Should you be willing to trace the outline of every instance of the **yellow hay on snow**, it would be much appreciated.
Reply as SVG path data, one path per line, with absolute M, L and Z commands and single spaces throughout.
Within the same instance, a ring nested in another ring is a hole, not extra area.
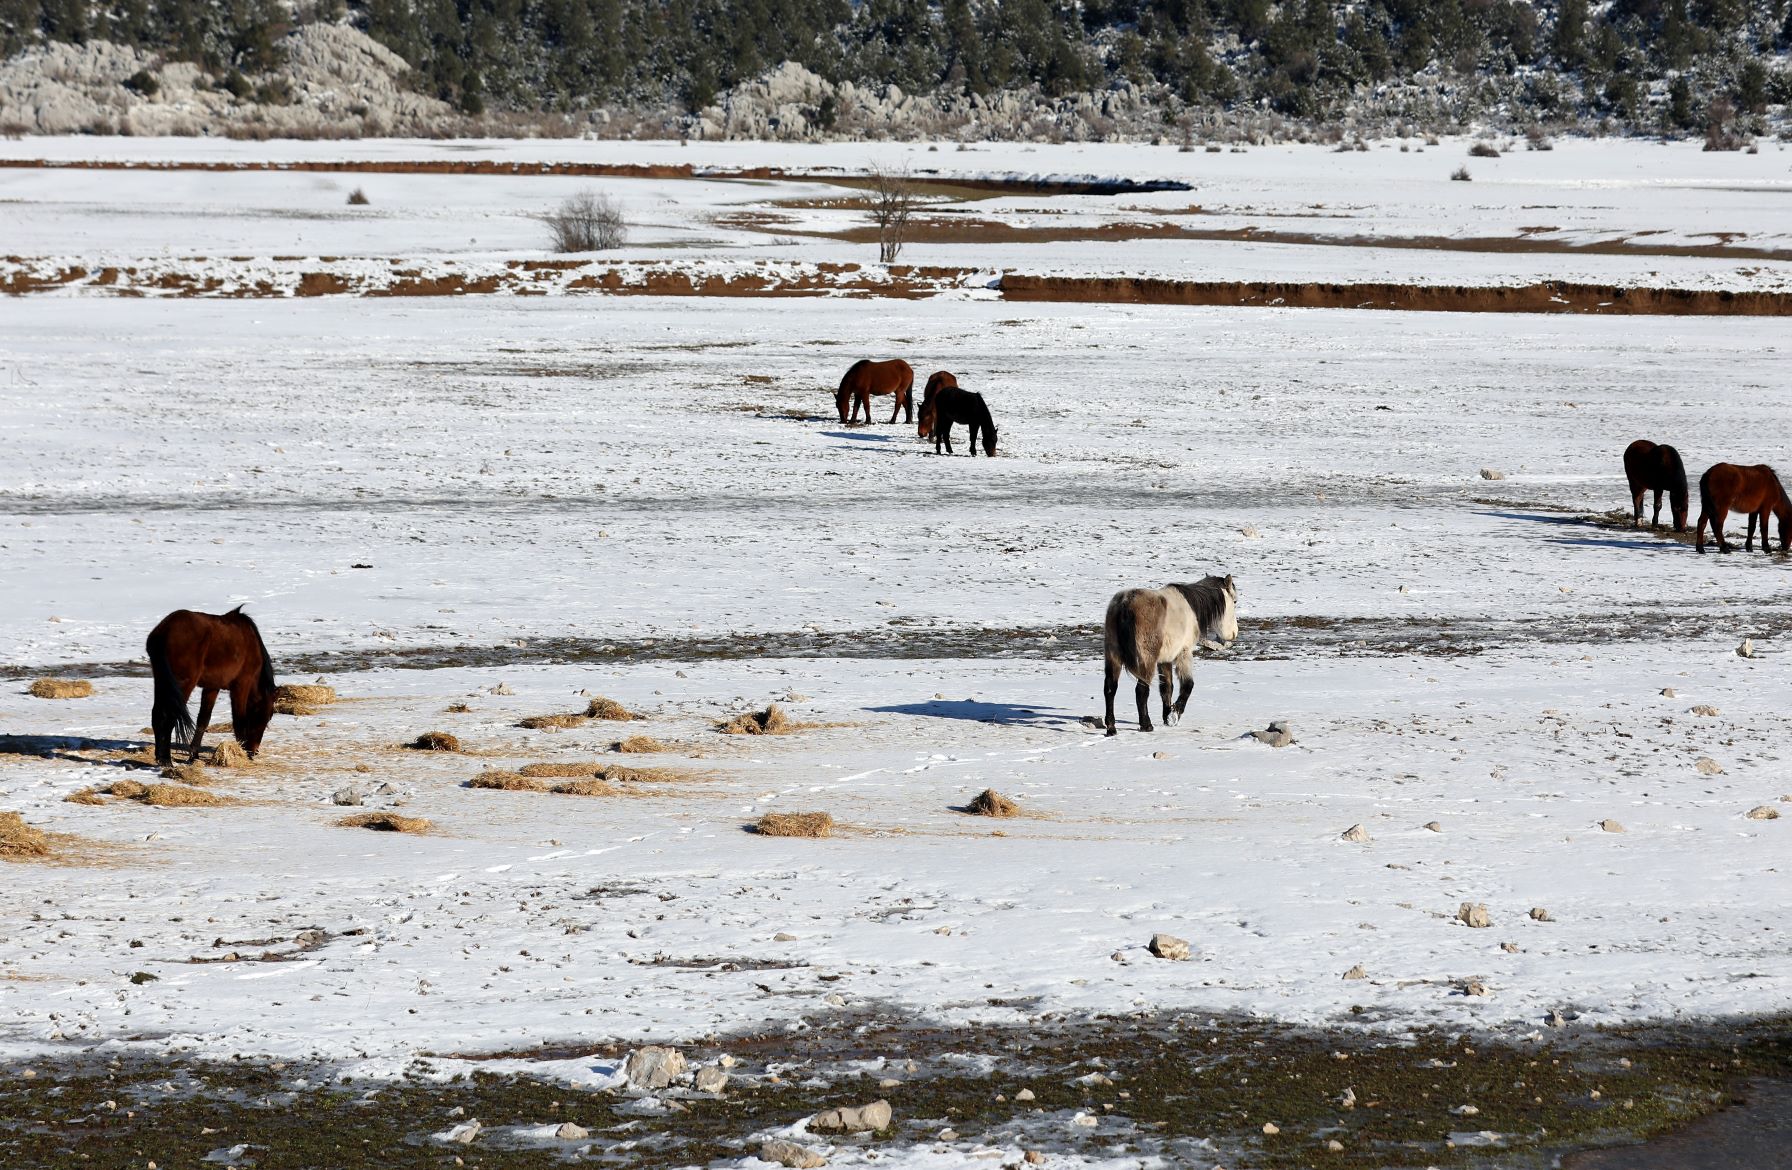
M 286 699 L 276 699 L 273 710 L 277 714 L 291 716 L 315 716 L 321 712 L 317 706 Z
M 286 684 L 275 687 L 275 703 L 284 702 L 312 707 L 327 705 L 336 702 L 338 697 L 333 687 L 320 684 Z
M 548 786 L 545 782 L 536 778 L 512 772 L 497 770 L 489 770 L 479 774 L 467 782 L 469 788 L 511 791 L 545 791 Z
M 822 838 L 831 836 L 835 823 L 831 815 L 825 812 L 810 812 L 806 813 L 769 813 L 762 816 L 754 828 L 759 835 L 781 837 Z
M 457 752 L 461 751 L 461 744 L 457 737 L 443 731 L 430 731 L 420 735 L 408 745 L 411 749 L 419 750 Z
M 517 726 L 527 729 L 563 729 L 580 726 L 588 720 L 585 716 L 576 714 L 556 714 L 523 718 Z
M 613 750 L 624 753 L 655 753 L 668 751 L 669 747 L 665 743 L 648 736 L 631 736 L 612 745 Z
M 612 796 L 618 794 L 618 790 L 604 781 L 594 778 L 589 778 L 562 782 L 553 786 L 551 791 L 557 794 L 583 796 Z
M 0 857 L 36 857 L 48 855 L 51 851 L 48 836 L 42 831 L 25 824 L 20 814 L 16 812 L 0 812 Z
M 406 833 L 427 833 L 432 826 L 427 818 L 410 817 L 388 812 L 368 812 L 345 817 L 335 823 L 340 827 L 363 828 L 379 831 Z
M 134 780 L 125 779 L 116 781 L 100 791 L 112 796 L 124 798 L 140 798 L 148 792 L 148 786 Z
M 587 718 L 610 721 L 628 721 L 640 718 L 617 701 L 601 696 L 590 699 L 585 714 Z
M 90 788 L 77 791 L 66 796 L 63 801 L 84 805 L 103 805 L 107 802 L 96 792 Z
M 236 803 L 227 798 L 182 784 L 152 784 L 147 787 L 141 797 L 144 803 L 159 807 L 217 807 Z
M 226 740 L 214 747 L 210 761 L 211 766 L 222 768 L 242 768 L 250 766 L 252 761 L 246 750 L 234 740 Z
M 969 803 L 968 810 L 971 814 L 997 817 L 1012 817 L 1020 815 L 1021 808 L 1013 801 L 990 788 L 986 789 Z
M 595 762 L 546 762 L 525 765 L 519 770 L 523 776 L 549 778 L 589 778 L 597 775 L 603 770 L 603 766 Z
M 203 785 L 212 782 L 212 778 L 203 767 L 197 764 L 187 763 L 164 768 L 160 774 L 163 778 L 195 785 Z
M 90 697 L 94 692 L 91 682 L 84 680 L 68 680 L 49 678 L 40 678 L 31 684 L 29 692 L 32 696 L 45 699 L 69 699 Z

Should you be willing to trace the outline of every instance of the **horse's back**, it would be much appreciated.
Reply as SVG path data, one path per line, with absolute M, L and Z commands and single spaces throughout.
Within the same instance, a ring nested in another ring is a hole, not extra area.
M 842 389 L 867 392 L 878 395 L 910 389 L 913 381 L 913 370 L 906 361 L 899 359 L 876 361 L 869 359 L 861 359 L 852 366 L 842 380 Z
M 1627 477 L 1633 490 L 1645 485 L 1650 476 L 1651 466 L 1659 446 L 1651 440 L 1639 439 L 1631 443 L 1626 449 L 1623 455 L 1623 463 Z
M 176 665 L 177 674 L 194 678 L 197 685 L 225 686 L 243 671 L 264 671 L 268 665 L 268 656 L 257 625 L 239 609 L 224 614 L 212 614 L 183 609 L 170 612 L 151 632 L 145 645 L 152 658 L 161 658 Z

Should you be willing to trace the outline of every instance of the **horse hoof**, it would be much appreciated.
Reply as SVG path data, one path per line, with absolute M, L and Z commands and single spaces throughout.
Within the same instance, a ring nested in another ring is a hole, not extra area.
M 1105 737 L 1113 737 L 1117 736 L 1117 729 L 1110 727 L 1105 730 Z

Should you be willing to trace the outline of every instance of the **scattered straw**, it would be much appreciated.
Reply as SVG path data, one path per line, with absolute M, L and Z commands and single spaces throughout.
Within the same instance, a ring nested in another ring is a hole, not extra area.
M 457 737 L 445 732 L 431 730 L 420 735 L 407 746 L 416 750 L 457 752 L 461 751 L 461 744 Z
M 527 729 L 564 729 L 580 726 L 587 721 L 586 716 L 575 714 L 557 714 L 523 718 L 517 726 Z
M 648 736 L 632 736 L 612 744 L 613 751 L 625 753 L 658 753 L 670 750 L 669 746 L 658 740 Z
M 594 762 L 586 763 L 559 763 L 548 762 L 527 764 L 519 770 L 522 775 L 530 777 L 555 778 L 589 778 L 597 775 L 604 770 L 602 765 Z
M 319 684 L 289 684 L 276 687 L 275 698 L 277 703 L 282 701 L 314 707 L 326 705 L 336 702 L 338 697 L 333 687 Z
M 782 837 L 821 838 L 831 837 L 835 822 L 827 812 L 786 813 L 770 813 L 763 815 L 754 827 L 759 835 Z
M 214 747 L 210 762 L 212 766 L 220 768 L 244 768 L 250 766 L 252 761 L 246 750 L 234 740 L 226 740 Z
M 469 704 L 463 702 L 460 702 L 449 705 L 445 710 L 446 713 L 462 714 L 470 713 L 472 709 Z
M 1020 815 L 1021 809 L 1016 803 L 990 788 L 985 790 L 969 803 L 966 810 L 975 815 L 998 817 L 1012 817 Z
M 147 787 L 141 798 L 145 804 L 160 807 L 216 807 L 236 803 L 227 798 L 182 784 L 152 784 Z
M 212 779 L 201 765 L 188 763 L 164 768 L 160 774 L 163 778 L 194 785 L 202 785 L 210 783 Z
M 719 730 L 726 734 L 760 735 L 765 734 L 783 734 L 798 729 L 798 725 L 791 722 L 777 703 L 772 703 L 763 711 L 742 713 L 719 725 Z
M 614 700 L 601 696 L 590 699 L 585 714 L 587 718 L 611 721 L 630 721 L 640 717 Z
M 687 778 L 687 774 L 669 768 L 639 768 L 621 765 L 608 765 L 597 771 L 597 779 L 619 783 L 652 782 L 663 782 Z
M 107 803 L 99 794 L 89 787 L 70 794 L 64 798 L 64 802 L 86 805 L 103 805 Z
M 406 833 L 427 833 L 432 826 L 427 818 L 410 817 L 388 812 L 369 812 L 348 816 L 336 822 L 339 827 L 362 828 L 380 831 Z
M 45 699 L 69 699 L 90 697 L 94 692 L 91 682 L 84 680 L 66 680 L 50 678 L 40 678 L 31 684 L 29 692 L 32 696 Z
M 320 714 L 320 709 L 315 706 L 291 700 L 276 699 L 273 710 L 277 714 L 291 716 L 314 716 Z
M 116 781 L 100 791 L 108 795 L 124 798 L 140 798 L 148 792 L 148 786 L 134 780 L 125 779 Z
M 489 770 L 479 774 L 466 783 L 469 788 L 511 791 L 545 791 L 548 787 L 542 780 L 512 772 L 497 770 Z
M 553 785 L 550 791 L 557 794 L 581 796 L 613 796 L 618 794 L 618 790 L 602 780 L 594 778 L 566 781 Z
M 19 812 L 0 812 L 0 857 L 22 857 L 45 856 L 51 852 L 48 836 L 42 831 L 25 824 Z

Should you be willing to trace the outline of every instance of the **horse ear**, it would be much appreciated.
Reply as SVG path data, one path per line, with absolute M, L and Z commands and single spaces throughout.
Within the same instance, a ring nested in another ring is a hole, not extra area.
M 1235 592 L 1235 586 L 1232 574 L 1228 574 L 1225 580 L 1225 586 L 1229 592 Z

